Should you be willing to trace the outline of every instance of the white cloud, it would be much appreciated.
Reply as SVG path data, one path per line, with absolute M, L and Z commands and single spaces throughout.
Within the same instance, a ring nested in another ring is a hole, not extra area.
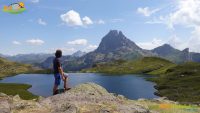
M 88 25 L 93 24 L 93 21 L 88 17 L 86 16 L 82 18 L 83 23 L 84 25 Z
M 18 41 L 13 41 L 12 43 L 16 45 L 20 45 L 22 44 Z
M 141 8 L 141 7 L 137 9 L 137 12 L 144 15 L 144 16 L 148 16 L 146 17 L 150 16 L 160 10 L 161 9 L 156 8 L 158 9 L 151 9 L 148 7 Z
M 94 23 L 91 19 L 90 17 L 86 16 L 82 18 L 81 17 L 79 13 L 73 10 L 71 10 L 66 13 L 61 15 L 60 17 L 63 22 L 70 26 L 85 26 L 90 25 Z
M 62 21 L 71 26 L 82 26 L 83 24 L 79 13 L 73 10 L 68 11 L 67 13 L 63 14 L 60 16 L 62 20 Z
M 178 24 L 182 25 L 186 25 L 188 27 L 193 27 L 200 26 L 200 0 L 179 0 L 177 3 L 177 8 L 175 9 L 178 9 L 174 12 L 168 15 L 169 26 L 173 27 L 173 26 Z
M 105 24 L 105 21 L 100 19 L 101 20 L 96 21 L 97 24 Z
M 67 42 L 67 44 L 76 45 L 87 45 L 88 41 L 85 39 L 75 39 L 77 40 Z
M 31 0 L 32 3 L 39 3 L 39 0 Z
M 152 20 L 146 23 L 160 23 L 165 24 L 169 27 L 168 28 L 174 29 L 174 26 L 179 25 L 181 25 L 185 27 L 190 27 L 194 28 L 200 26 L 200 0 L 178 0 L 173 2 L 174 6 L 173 11 L 170 13 L 166 15 L 162 15 L 158 17 L 160 18 L 155 19 L 155 17 L 152 22 Z
M 34 45 L 41 45 L 45 43 L 43 40 L 39 39 L 32 39 L 25 41 L 29 44 Z
M 40 18 L 38 20 L 38 24 L 46 26 L 44 25 L 47 25 L 47 23 L 43 20 Z
M 137 43 L 137 45 L 144 49 L 150 50 L 155 48 L 164 44 L 164 43 L 165 42 L 160 39 L 154 38 L 152 41 L 148 42 L 141 42 Z
M 87 47 L 82 50 L 85 52 L 89 52 L 94 50 L 99 46 L 95 45 L 88 45 Z

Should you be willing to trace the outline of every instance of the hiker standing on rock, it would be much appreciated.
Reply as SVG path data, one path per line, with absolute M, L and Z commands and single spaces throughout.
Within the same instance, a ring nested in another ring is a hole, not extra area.
M 53 65 L 54 75 L 55 80 L 53 90 L 53 95 L 60 93 L 58 91 L 58 86 L 60 85 L 61 79 L 61 77 L 64 83 L 64 89 L 65 91 L 69 89 L 71 89 L 67 87 L 67 84 L 68 76 L 64 74 L 64 73 L 61 62 L 60 63 L 60 59 L 62 56 L 62 51 L 60 50 L 56 50 L 55 57 L 53 61 Z

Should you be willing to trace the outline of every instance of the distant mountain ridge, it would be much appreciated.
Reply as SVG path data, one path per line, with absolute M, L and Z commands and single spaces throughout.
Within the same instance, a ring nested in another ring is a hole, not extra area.
M 4 58 L 8 59 L 8 60 L 21 63 L 28 64 L 36 65 L 41 63 L 47 59 L 48 57 L 53 56 L 53 54 L 49 54 L 42 53 L 38 54 L 20 54 L 12 56 L 5 56 Z
M 152 57 L 150 56 L 164 58 L 171 61 L 175 63 L 181 63 L 189 61 L 200 62 L 200 53 L 191 52 L 190 53 L 188 48 L 185 49 L 181 51 L 177 49 L 174 48 L 168 44 L 165 44 L 151 50 L 146 50 L 141 48 L 136 44 L 125 36 L 121 31 L 115 30 L 110 30 L 102 39 L 97 49 L 91 52 L 87 53 L 81 52 L 83 51 L 78 51 L 71 55 L 65 56 L 60 60 L 63 62 L 63 66 L 66 71 L 77 71 L 83 69 L 92 67 L 94 64 L 104 62 L 108 62 L 118 60 L 132 60 L 137 59 L 143 57 Z M 51 68 L 52 66 L 52 61 L 55 55 L 51 54 L 28 54 L 26 55 L 18 55 L 10 57 L 5 57 L 10 60 L 18 62 L 32 64 L 40 67 L 47 68 Z
M 176 63 L 181 63 L 191 61 L 196 62 L 200 62 L 200 53 L 189 52 L 189 48 L 187 48 L 181 51 L 177 49 L 174 48 L 168 44 L 164 44 L 164 45 L 158 47 L 152 50 L 152 52 L 158 55 L 158 56 L 166 59 Z

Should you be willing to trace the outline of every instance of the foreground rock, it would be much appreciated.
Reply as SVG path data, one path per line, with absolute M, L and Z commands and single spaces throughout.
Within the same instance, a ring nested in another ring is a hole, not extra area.
M 0 93 L 0 113 L 186 113 L 190 112 L 195 113 L 200 113 L 200 108 L 197 106 L 186 106 L 180 105 L 176 102 L 170 101 L 165 98 L 160 98 L 149 100 L 144 99 L 134 100 L 130 100 L 125 98 L 121 95 L 117 96 L 107 92 L 104 88 L 100 86 L 93 83 L 85 83 L 87 84 L 82 84 L 73 88 L 65 93 L 45 98 L 40 97 L 38 100 L 23 100 L 18 96 L 10 96 Z
M 112 112 L 121 113 L 147 113 L 151 112 L 148 109 L 141 105 L 128 100 L 122 96 L 115 96 L 112 94 L 107 92 L 105 89 L 98 85 L 91 83 L 87 83 L 78 86 L 65 93 L 61 94 L 60 94 L 46 98 L 41 98 L 37 101 L 33 100 L 23 100 L 18 97 L 20 96 L 14 96 L 14 97 L 3 94 L 0 95 L 0 113 L 8 113 L 12 112 L 17 113 L 114 113 Z

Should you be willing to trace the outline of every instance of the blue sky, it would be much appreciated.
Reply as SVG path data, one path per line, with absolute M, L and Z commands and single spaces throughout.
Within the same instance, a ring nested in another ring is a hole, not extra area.
M 176 48 L 183 49 L 189 47 L 191 51 L 200 52 L 200 30 L 200 0 L 20 0 L 24 2 L 27 10 L 21 14 L 14 15 L 0 11 L 0 53 L 12 55 L 30 53 L 52 53 L 59 48 L 63 50 L 65 54 L 71 54 L 77 50 L 88 51 L 94 50 L 99 44 L 103 36 L 104 36 L 112 29 L 120 30 L 130 39 L 145 49 L 152 49 L 165 43 L 169 43 Z M 18 0 L 1 0 L 0 3 L 1 10 L 4 5 L 8 5 L 15 2 L 20 2 Z

